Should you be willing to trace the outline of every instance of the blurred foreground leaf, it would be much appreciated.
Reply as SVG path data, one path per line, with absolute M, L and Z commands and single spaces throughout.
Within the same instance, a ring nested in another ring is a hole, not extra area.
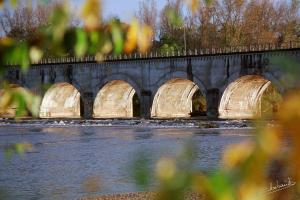
M 76 29 L 76 39 L 77 39 L 75 47 L 75 52 L 78 57 L 81 57 L 85 55 L 88 47 L 87 41 L 87 37 L 85 32 L 81 29 Z
M 0 113 L 2 116 L 13 117 L 22 117 L 26 116 L 31 115 L 36 118 L 39 114 L 39 107 L 41 100 L 39 96 L 35 95 L 31 92 L 28 90 L 23 88 L 16 85 L 6 85 L 0 92 Z
M 281 82 L 285 88 L 290 88 L 294 86 L 299 86 L 300 82 L 299 79 L 300 69 L 298 64 L 296 60 L 292 58 L 288 57 L 282 57 L 284 56 L 280 57 L 279 57 L 272 59 L 270 64 L 275 67 L 276 67 L 281 71 L 283 72 L 283 75 L 281 79 Z
M 83 6 L 82 11 L 82 15 L 84 22 L 85 28 L 88 30 L 95 30 L 100 25 L 101 21 L 101 15 L 100 17 L 101 11 L 101 1 L 99 0 L 86 0 L 84 5 Z
M 138 152 L 134 157 L 134 159 L 129 167 L 129 171 L 133 179 L 134 180 L 135 180 L 137 186 L 141 188 L 140 189 L 144 190 L 148 188 L 149 187 L 152 180 L 152 175 L 151 171 L 149 167 L 151 163 L 150 162 L 149 157 L 151 156 L 147 153 L 143 152 Z
M 110 25 L 111 25 L 111 29 L 112 39 L 114 46 L 114 53 L 116 54 L 120 54 L 122 52 L 123 48 L 124 38 L 123 40 L 123 35 L 121 27 L 121 24 L 118 22 L 114 20 L 113 20 Z
M 9 146 L 5 148 L 5 155 L 6 159 L 11 159 L 12 155 L 15 153 L 19 155 L 23 155 L 24 153 L 32 151 L 34 149 L 32 145 L 33 144 L 31 144 L 27 142 L 21 142 L 23 143 L 18 143 L 10 145 Z
M 183 20 L 181 15 L 173 9 L 168 9 L 167 14 L 168 21 L 174 26 L 177 27 L 181 27 L 183 24 Z

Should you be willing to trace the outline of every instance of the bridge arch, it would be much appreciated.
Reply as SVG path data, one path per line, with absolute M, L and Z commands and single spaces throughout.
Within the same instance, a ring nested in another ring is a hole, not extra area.
M 245 75 L 231 82 L 226 88 L 222 96 L 219 107 L 219 117 L 226 119 L 251 119 L 259 117 L 269 117 L 273 115 L 278 109 L 279 104 L 282 100 L 281 94 L 271 81 L 259 75 Z
M 126 82 L 131 85 L 137 94 L 140 99 L 141 97 L 141 91 L 140 87 L 136 81 L 134 81 L 134 78 L 126 74 L 122 73 L 115 73 L 104 77 L 105 78 L 102 78 L 100 83 L 96 85 L 97 91 L 100 91 L 108 82 L 117 80 L 121 80 L 125 82 Z
M 271 72 L 264 72 L 261 74 L 249 74 L 243 75 L 241 76 L 239 71 L 231 74 L 227 80 L 227 84 L 226 84 L 222 87 L 221 88 L 220 92 L 223 93 L 225 93 L 224 92 L 230 84 L 234 82 L 238 79 L 244 76 L 250 75 L 254 75 L 259 76 L 265 79 L 270 81 L 281 94 L 284 94 L 285 91 L 284 84 L 283 84 L 276 78 L 275 77 Z
M 43 98 L 40 108 L 40 118 L 79 118 L 81 117 L 80 108 L 80 103 L 81 99 L 79 90 L 77 88 L 70 84 L 65 82 L 59 82 L 61 83 L 56 83 L 51 86 L 46 92 Z
M 105 83 L 103 87 L 101 88 L 96 96 L 94 103 L 93 110 L 93 118 L 130 118 L 140 116 L 141 107 L 139 95 L 135 89 L 131 84 L 126 81 L 122 80 L 112 80 Z
M 168 81 L 172 79 L 180 78 L 183 79 L 190 80 L 188 77 L 187 72 L 185 71 L 172 71 L 170 72 L 169 72 L 160 77 L 156 83 L 155 82 L 154 91 L 154 95 L 155 95 L 161 86 Z M 199 88 L 202 94 L 203 94 L 205 97 L 207 92 L 206 87 L 200 79 L 199 77 L 193 74 L 193 77 L 191 81 L 195 83 Z M 153 97 L 154 99 L 154 96 Z M 153 99 L 152 100 L 153 102 Z
M 174 78 L 169 80 L 160 86 L 155 95 L 152 106 L 151 113 L 151 117 L 164 118 L 172 118 L 189 117 L 194 114 L 204 114 L 206 111 L 206 102 L 205 95 L 195 83 L 187 79 L 181 78 Z

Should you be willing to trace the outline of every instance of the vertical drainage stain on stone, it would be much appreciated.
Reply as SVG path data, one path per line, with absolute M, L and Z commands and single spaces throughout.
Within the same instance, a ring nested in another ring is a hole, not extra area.
M 191 62 L 191 58 L 187 59 L 187 76 L 189 80 L 193 82 L 193 70 Z

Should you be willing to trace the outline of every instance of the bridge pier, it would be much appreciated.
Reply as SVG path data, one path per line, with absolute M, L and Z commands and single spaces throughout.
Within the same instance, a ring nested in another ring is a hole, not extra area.
M 93 108 L 94 100 L 93 93 L 91 92 L 82 92 L 81 95 L 80 103 L 80 107 L 81 117 L 84 119 L 92 119 L 93 117 Z
M 218 110 L 219 105 L 220 93 L 219 89 L 215 88 L 211 89 L 208 89 L 207 92 L 206 96 L 207 108 L 207 117 L 213 119 L 217 119 L 219 115 Z
M 152 93 L 151 91 L 147 91 L 145 90 L 141 92 L 141 116 L 139 117 L 145 118 L 147 119 L 151 117 L 151 113 L 152 99 L 151 97 Z

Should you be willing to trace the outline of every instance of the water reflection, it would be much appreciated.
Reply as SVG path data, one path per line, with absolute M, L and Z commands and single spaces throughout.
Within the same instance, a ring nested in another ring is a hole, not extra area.
M 80 135 L 82 132 L 82 128 L 78 127 L 46 127 L 48 128 L 43 128 L 41 132 L 48 133 L 56 134 L 67 135 L 65 136 L 72 135 Z
M 133 132 L 135 140 L 143 140 L 150 139 L 154 136 L 152 130 L 153 129 L 147 128 L 138 128 L 134 129 L 134 134 Z
M 153 137 L 153 133 L 145 133 L 141 134 L 138 134 L 134 136 L 135 140 L 144 140 L 149 139 Z
M 155 162 L 162 156 L 173 156 L 178 152 L 186 141 L 193 140 L 197 151 L 197 167 L 209 171 L 214 169 L 218 164 L 222 152 L 225 146 L 232 143 L 251 138 L 250 131 L 246 129 L 226 130 L 201 130 L 193 128 L 176 129 L 158 128 L 84 127 L 46 127 L 42 128 L 24 127 L 0 127 L 0 146 L 4 146 L 10 144 L 22 141 L 27 141 L 34 145 L 36 152 L 27 154 L 22 157 L 14 156 L 10 162 L 5 161 L 3 154 L 3 147 L 0 151 L 0 187 L 5 185 L 10 196 L 8 199 L 77 199 L 86 195 L 90 192 L 95 195 L 111 193 L 130 192 L 137 190 L 128 170 L 128 167 L 139 151 L 147 152 L 147 158 L 149 161 L 149 168 L 153 167 Z M 97 180 L 89 177 L 98 177 Z

